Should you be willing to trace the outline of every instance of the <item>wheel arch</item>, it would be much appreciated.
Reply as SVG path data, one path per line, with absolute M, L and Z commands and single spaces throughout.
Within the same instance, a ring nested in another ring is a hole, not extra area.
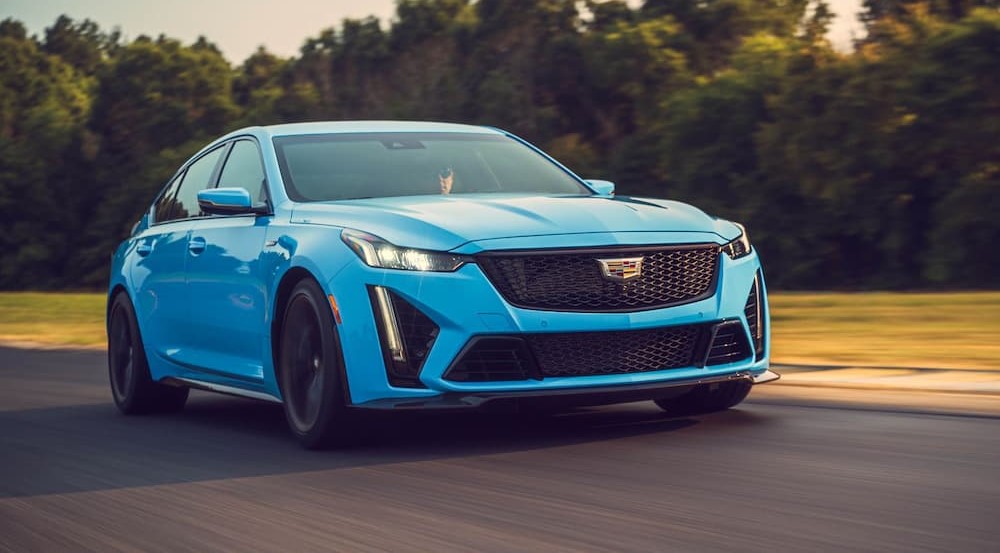
M 313 271 L 301 266 L 293 266 L 282 275 L 274 295 L 274 304 L 273 315 L 270 325 L 270 353 L 276 386 L 284 401 L 284 394 L 281 388 L 280 361 L 280 344 L 281 328 L 286 308 L 292 292 L 299 283 L 307 279 L 313 280 L 326 295 L 326 290 L 321 281 Z M 333 330 L 338 349 L 339 362 L 341 367 L 340 375 L 342 388 L 346 401 L 349 405 L 351 401 L 350 387 L 344 359 L 343 347 L 339 334 L 339 330 L 335 324 Z
M 106 331 L 109 329 L 110 321 L 111 309 L 118 295 L 125 293 L 131 302 L 131 297 L 127 289 L 124 284 L 118 283 L 113 286 L 108 294 L 105 312 L 105 321 Z
M 280 331 L 289 297 L 297 284 L 306 279 L 311 279 L 319 283 L 314 274 L 307 269 L 300 266 L 295 266 L 286 271 L 282 276 L 275 293 L 273 314 L 270 326 L 270 333 L 271 359 L 275 374 L 275 379 L 280 391 L 279 359 Z

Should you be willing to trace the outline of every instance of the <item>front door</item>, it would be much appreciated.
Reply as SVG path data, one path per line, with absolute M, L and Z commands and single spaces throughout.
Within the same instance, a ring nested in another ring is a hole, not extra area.
M 190 234 L 186 272 L 192 343 L 198 365 L 204 370 L 218 375 L 243 381 L 261 382 L 263 378 L 263 357 L 267 318 L 267 278 L 260 260 L 271 216 L 237 215 L 211 217 L 198 220 Z M 256 143 L 250 140 L 240 140 L 234 143 L 221 170 L 218 187 L 240 187 L 248 190 L 255 204 L 267 204 L 264 173 Z

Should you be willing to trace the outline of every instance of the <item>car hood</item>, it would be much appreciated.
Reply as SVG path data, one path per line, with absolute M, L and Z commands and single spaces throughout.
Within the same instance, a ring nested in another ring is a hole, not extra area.
M 680 231 L 710 233 L 723 240 L 730 240 L 739 235 L 739 229 L 732 223 L 714 218 L 687 204 L 665 200 L 625 197 L 510 195 L 485 195 L 417 196 L 297 204 L 293 209 L 292 223 L 315 224 L 356 229 L 371 233 L 399 246 L 442 251 L 451 250 L 469 242 L 502 238 L 589 233 L 644 232 Z

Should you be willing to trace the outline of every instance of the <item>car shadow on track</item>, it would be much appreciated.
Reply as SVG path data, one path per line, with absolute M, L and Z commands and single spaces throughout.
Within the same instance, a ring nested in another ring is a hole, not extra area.
M 654 408 L 618 407 L 584 409 L 558 414 L 425 413 L 421 412 L 364 414 L 358 421 L 360 428 L 358 443 L 344 449 L 321 452 L 302 451 L 288 432 L 281 406 L 208 394 L 194 394 L 185 411 L 174 415 L 127 417 L 119 415 L 110 403 L 0 412 L 0 488 L 0 497 L 28 496 L 302 472 L 523 451 L 656 434 L 668 434 L 700 423 L 699 418 L 671 418 Z M 733 411 L 711 416 L 727 418 L 725 426 L 761 423 L 762 419 L 748 412 Z

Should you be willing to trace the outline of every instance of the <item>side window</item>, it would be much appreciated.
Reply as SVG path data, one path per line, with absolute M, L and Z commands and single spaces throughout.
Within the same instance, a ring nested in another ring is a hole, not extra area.
M 177 189 L 185 174 L 181 173 L 173 179 L 156 202 L 154 208 L 154 222 L 158 222 L 167 221 L 178 218 L 176 215 L 177 210 L 175 197 Z
M 267 197 L 265 176 L 261 161 L 261 157 L 256 143 L 249 140 L 240 140 L 235 143 L 222 170 L 218 187 L 240 187 L 248 190 L 254 204 L 266 201 Z
M 176 216 L 170 218 L 177 219 L 196 217 L 203 215 L 197 201 L 197 192 L 212 187 L 211 177 L 215 174 L 215 169 L 226 147 L 220 147 L 206 154 L 190 165 L 187 170 L 176 197 L 177 209 Z

